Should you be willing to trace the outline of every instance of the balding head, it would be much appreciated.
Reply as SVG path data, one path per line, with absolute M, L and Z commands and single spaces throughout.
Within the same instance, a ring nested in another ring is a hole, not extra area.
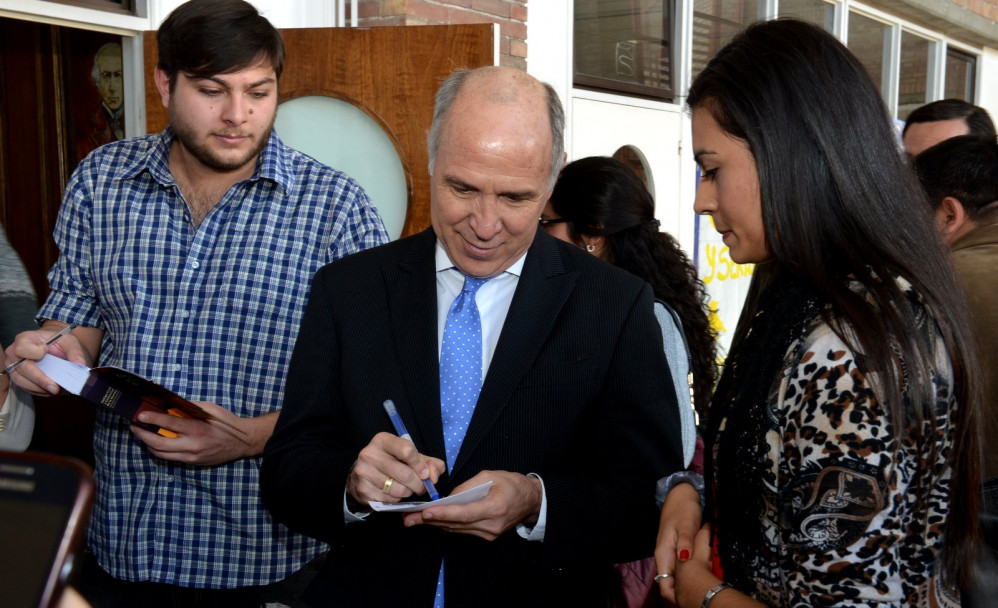
M 549 134 L 550 157 L 549 176 L 549 187 L 553 187 L 564 160 L 564 112 L 557 94 L 550 85 L 541 82 L 522 71 L 506 67 L 491 66 L 474 69 L 457 70 L 443 82 L 437 94 L 432 126 L 428 138 L 429 172 L 433 172 L 444 130 L 455 104 L 462 115 L 472 111 L 479 119 L 495 121 L 513 114 L 540 126 L 541 130 L 536 132 Z
M 441 86 L 429 141 L 431 184 L 431 221 L 438 240 L 453 264 L 467 276 L 492 277 L 506 270 L 526 253 L 536 234 L 539 219 L 563 159 L 563 116 L 557 96 L 547 87 L 523 72 L 506 68 L 485 68 L 455 73 Z

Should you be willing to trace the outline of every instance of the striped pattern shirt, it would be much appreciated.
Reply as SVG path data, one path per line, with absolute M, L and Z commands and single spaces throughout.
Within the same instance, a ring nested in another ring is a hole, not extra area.
M 97 327 L 104 331 L 99 364 L 121 367 L 151 379 L 192 400 L 215 402 L 244 418 L 258 416 L 280 409 L 287 369 L 314 273 L 324 264 L 388 240 L 380 216 L 360 186 L 350 178 L 284 145 L 274 133 L 259 157 L 253 177 L 232 187 L 196 228 L 167 162 L 173 134 L 169 131 L 104 145 L 80 163 L 68 185 L 54 234 L 61 255 L 48 276 L 52 291 L 38 317 Z M 94 440 L 98 492 L 87 540 L 102 567 L 117 578 L 203 588 L 225 588 L 266 584 L 283 579 L 326 548 L 320 542 L 293 533 L 273 521 L 260 500 L 258 457 L 213 467 L 194 467 L 151 457 L 121 418 L 99 411 Z

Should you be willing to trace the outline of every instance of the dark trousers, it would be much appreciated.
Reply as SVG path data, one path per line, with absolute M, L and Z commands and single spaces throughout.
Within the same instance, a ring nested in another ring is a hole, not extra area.
M 149 582 L 129 582 L 116 579 L 102 569 L 90 551 L 85 551 L 79 579 L 79 591 L 94 608 L 262 608 L 268 604 L 294 606 L 301 592 L 311 581 L 325 557 L 318 558 L 284 580 L 268 585 L 244 587 L 232 589 L 201 589 Z

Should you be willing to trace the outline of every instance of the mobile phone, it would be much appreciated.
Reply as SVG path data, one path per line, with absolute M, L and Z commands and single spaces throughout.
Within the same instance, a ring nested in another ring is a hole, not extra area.
M 88 519 L 94 491 L 92 471 L 88 466 L 78 460 L 36 452 L 17 453 L 0 451 L 0 568 L 0 604 L 6 608 L 48 608 L 56 604 L 72 569 L 73 558 L 81 544 Z

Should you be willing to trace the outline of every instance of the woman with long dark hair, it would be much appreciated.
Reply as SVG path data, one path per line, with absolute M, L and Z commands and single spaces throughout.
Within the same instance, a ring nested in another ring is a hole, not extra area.
M 584 248 L 601 258 L 647 281 L 651 286 L 657 301 L 656 314 L 663 329 L 663 340 L 679 403 L 684 431 L 683 444 L 687 465 L 693 456 L 696 436 L 692 406 L 698 404 L 706 410 L 716 377 L 716 356 L 715 337 L 708 320 L 708 297 L 693 265 L 673 237 L 660 231 L 653 198 L 634 171 L 611 157 L 588 157 L 570 163 L 563 168 L 541 220 L 542 224 L 555 236 Z M 692 371 L 692 387 L 687 379 Z
M 965 304 L 914 177 L 904 165 L 890 118 L 864 68 L 840 42 L 822 29 L 800 21 L 778 20 L 752 25 L 717 54 L 693 82 L 686 101 L 692 115 L 693 151 L 704 176 L 696 194 L 695 211 L 711 217 L 736 263 L 765 263 L 768 281 L 751 310 L 743 310 L 744 330 L 733 344 L 708 414 L 705 519 L 712 524 L 698 531 L 700 503 L 690 484 L 678 483 L 666 499 L 656 554 L 663 592 L 682 607 L 930 605 L 959 604 L 955 591 L 966 585 L 975 544 L 979 458 L 978 431 L 980 390 Z

